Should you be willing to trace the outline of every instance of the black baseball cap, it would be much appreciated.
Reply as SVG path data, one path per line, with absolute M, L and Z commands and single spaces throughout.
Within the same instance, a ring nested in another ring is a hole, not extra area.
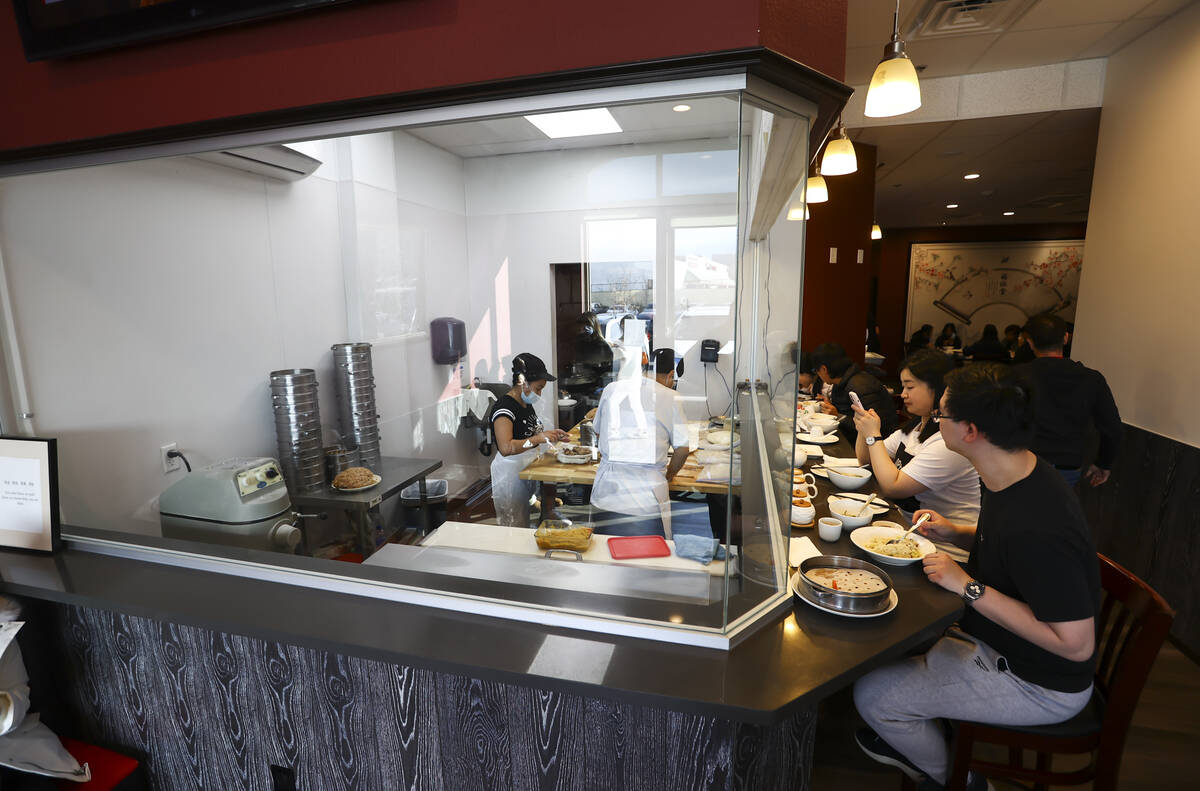
M 557 378 L 549 373 L 543 361 L 538 357 L 530 353 L 520 353 L 513 358 L 512 365 L 513 374 L 523 374 L 528 382 L 543 380 L 553 382 Z

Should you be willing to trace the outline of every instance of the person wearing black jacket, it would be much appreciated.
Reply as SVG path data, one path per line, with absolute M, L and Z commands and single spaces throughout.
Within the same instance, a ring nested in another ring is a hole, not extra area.
M 1095 487 L 1107 482 L 1120 445 L 1123 427 L 1113 395 L 1102 373 L 1062 356 L 1068 333 L 1066 322 L 1050 313 L 1032 318 L 1023 329 L 1036 358 L 1018 368 L 1033 384 L 1035 410 L 1036 434 L 1031 450 L 1050 463 L 1073 485 L 1082 475 Z M 1082 473 L 1088 428 L 1093 424 L 1099 433 L 1099 446 L 1095 461 Z
M 828 398 L 822 398 L 822 410 L 827 414 L 842 416 L 841 425 L 849 442 L 853 444 L 858 436 L 853 421 L 853 412 L 849 392 L 856 392 L 865 410 L 874 409 L 880 418 L 882 436 L 888 436 L 897 428 L 897 415 L 892 396 L 880 381 L 873 375 L 864 371 L 852 362 L 840 344 L 827 343 L 819 346 L 812 354 L 813 372 L 825 383 L 833 386 Z

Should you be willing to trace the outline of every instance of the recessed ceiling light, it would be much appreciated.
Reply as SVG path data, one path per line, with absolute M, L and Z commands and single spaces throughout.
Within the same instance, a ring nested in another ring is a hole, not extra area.
M 955 209 L 959 207 L 959 204 L 955 203 L 949 203 L 951 204 L 946 204 L 946 208 L 949 209 Z
M 606 107 L 591 109 L 523 116 L 550 138 L 556 138 L 617 133 L 623 131 Z
M 698 157 L 702 160 L 708 160 L 712 158 L 712 154 L 703 154 Z
M 676 112 L 686 112 L 690 110 L 692 106 L 685 104 L 677 104 L 672 109 Z
M 980 178 L 980 173 L 969 173 L 964 175 L 964 180 L 972 180 Z
M 1004 213 L 1003 211 L 1003 216 L 1012 216 L 1016 213 L 1013 211 L 1005 211 Z

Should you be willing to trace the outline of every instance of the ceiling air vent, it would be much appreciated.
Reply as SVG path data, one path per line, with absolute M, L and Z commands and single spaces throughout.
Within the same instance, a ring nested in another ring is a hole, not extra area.
M 907 38 L 911 40 L 953 36 L 996 33 L 1001 33 L 1009 29 L 1037 0 L 926 0 L 918 9 L 909 26 Z

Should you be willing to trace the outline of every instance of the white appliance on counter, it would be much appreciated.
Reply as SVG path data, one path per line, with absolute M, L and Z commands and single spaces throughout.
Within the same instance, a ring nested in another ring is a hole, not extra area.
M 272 458 L 231 458 L 194 471 L 167 489 L 158 499 L 163 537 L 216 543 L 255 549 L 293 553 L 304 535 L 297 525 L 300 515 L 292 511 L 288 490 L 278 461 Z

